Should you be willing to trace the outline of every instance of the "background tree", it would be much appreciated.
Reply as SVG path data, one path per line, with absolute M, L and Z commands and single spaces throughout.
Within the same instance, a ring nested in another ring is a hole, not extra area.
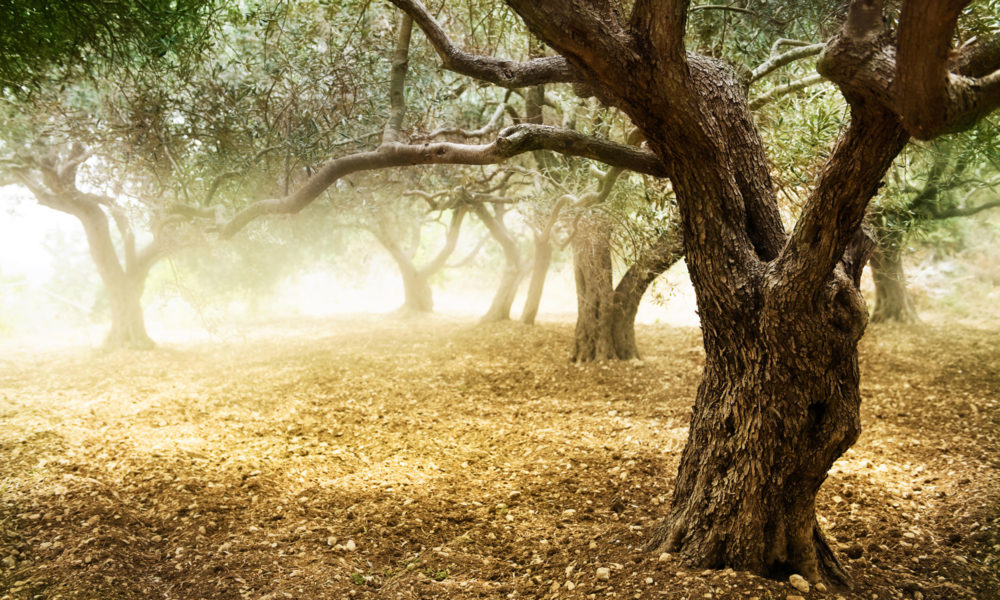
M 868 218 L 876 244 L 870 262 L 875 289 L 875 300 L 872 315 L 872 322 L 893 321 L 907 323 L 919 322 L 919 318 L 915 303 L 907 287 L 903 265 L 905 249 L 911 242 L 941 229 L 946 220 L 974 215 L 984 210 L 1000 206 L 997 187 L 1000 182 L 996 174 L 1000 166 L 997 139 L 997 128 L 992 119 L 985 119 L 972 131 L 938 140 L 923 148 L 910 147 L 905 160 L 898 163 L 886 188 Z

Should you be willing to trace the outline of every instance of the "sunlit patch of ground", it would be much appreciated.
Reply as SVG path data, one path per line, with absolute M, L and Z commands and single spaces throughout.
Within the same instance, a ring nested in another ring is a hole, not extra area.
M 169 345 L 152 352 L 103 354 L 76 349 L 3 356 L 0 376 L 0 597 L 49 600 L 57 598 L 590 598 L 781 598 L 795 592 L 787 584 L 730 572 L 704 572 L 637 551 L 666 508 L 703 357 L 697 329 L 640 326 L 645 362 L 575 367 L 567 362 L 571 325 L 477 327 L 467 320 L 351 317 L 270 324 L 264 335 L 212 344 Z M 862 344 L 865 433 L 834 468 L 819 497 L 819 511 L 857 583 L 844 598 L 1000 598 L 1000 480 L 1000 334 L 983 328 L 872 327 Z M 597 567 L 611 568 L 609 581 L 595 578 Z

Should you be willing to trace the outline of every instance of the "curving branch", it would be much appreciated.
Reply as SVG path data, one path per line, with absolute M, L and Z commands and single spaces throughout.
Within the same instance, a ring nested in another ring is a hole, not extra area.
M 946 219 L 950 218 L 971 216 L 983 211 L 994 208 L 1000 207 L 1000 200 L 994 200 L 976 206 L 968 207 L 957 207 L 944 210 L 936 210 L 932 211 L 932 216 L 936 219 Z
M 496 140 L 488 144 L 468 145 L 443 142 L 428 144 L 385 144 L 376 150 L 349 155 L 329 161 L 298 189 L 284 198 L 263 200 L 251 204 L 234 216 L 223 228 L 221 234 L 222 238 L 230 238 L 256 218 L 269 214 L 294 214 L 306 207 L 342 177 L 359 172 L 397 167 L 434 164 L 457 164 L 474 165 L 497 164 L 519 154 L 536 150 L 549 150 L 564 154 L 597 160 L 613 166 L 659 176 L 664 175 L 662 162 L 650 151 L 584 135 L 577 132 L 544 125 L 521 124 L 506 128 L 499 133 Z
M 756 110 L 770 103 L 790 94 L 815 85 L 822 83 L 826 80 L 822 75 L 814 74 L 801 79 L 777 86 L 754 98 L 750 101 L 748 106 L 752 110 Z
M 460 49 L 449 37 L 443 28 L 419 0 L 389 0 L 412 18 L 424 33 L 442 60 L 442 65 L 445 69 L 506 88 L 518 88 L 548 83 L 579 81 L 579 76 L 562 56 L 542 57 L 520 62 L 472 54 Z
M 772 56 L 766 61 L 754 69 L 751 74 L 750 83 L 755 82 L 765 77 L 776 70 L 798 60 L 809 57 L 819 55 L 826 47 L 825 43 L 797 47 L 781 54 L 777 54 L 772 51 Z
M 787 243 L 776 260 L 772 273 L 774 286 L 784 288 L 789 299 L 807 300 L 828 281 L 830 275 L 845 256 L 845 252 L 858 233 L 868 203 L 878 190 L 885 172 L 910 138 L 896 116 L 882 107 L 859 106 L 854 108 L 850 126 L 828 160 Z
M 899 115 L 913 135 L 921 139 L 929 139 L 954 127 L 972 122 L 1000 105 L 1000 70 L 979 79 L 964 77 L 951 71 L 952 39 L 959 15 L 970 0 L 909 0 L 904 6 L 900 15 L 896 69 L 898 92 L 901 99 Z

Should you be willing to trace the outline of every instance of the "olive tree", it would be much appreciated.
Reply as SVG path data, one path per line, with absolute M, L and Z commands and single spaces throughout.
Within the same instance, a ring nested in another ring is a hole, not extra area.
M 545 125 L 522 124 L 503 129 L 489 144 L 409 143 L 404 136 L 385 136 L 377 149 L 334 158 L 287 196 L 255 202 L 236 214 L 224 230 L 232 234 L 260 215 L 300 211 L 340 178 L 362 171 L 425 164 L 482 164 L 502 162 L 517 154 L 543 149 L 584 157 L 655 176 L 669 178 L 677 201 L 686 258 L 697 297 L 706 357 L 670 511 L 649 545 L 674 551 L 693 564 L 708 567 L 730 566 L 759 573 L 797 571 L 811 580 L 845 581 L 846 576 L 820 529 L 815 513 L 815 497 L 833 462 L 852 445 L 861 431 L 857 345 L 869 319 L 858 281 L 872 245 L 860 229 L 866 210 L 893 160 L 911 138 L 930 139 L 970 125 L 1000 105 L 1000 44 L 996 35 L 956 41 L 956 28 L 968 0 L 902 0 L 897 20 L 887 19 L 881 0 L 852 0 L 839 30 L 822 49 L 818 71 L 840 89 L 851 110 L 841 136 L 816 175 L 797 221 L 789 232 L 782 222 L 767 154 L 747 100 L 746 79 L 727 62 L 686 48 L 689 3 L 683 0 L 637 0 L 631 4 L 605 0 L 506 1 L 553 54 L 519 61 L 465 52 L 418 0 L 391 0 L 426 34 L 446 69 L 502 87 L 517 88 L 560 82 L 573 84 L 626 114 L 645 142 L 636 146 Z

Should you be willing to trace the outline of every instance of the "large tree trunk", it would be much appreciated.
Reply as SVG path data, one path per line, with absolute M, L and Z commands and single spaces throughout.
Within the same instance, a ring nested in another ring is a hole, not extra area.
M 475 203 L 472 209 L 488 229 L 491 235 L 501 246 L 504 255 L 505 265 L 501 281 L 490 307 L 480 321 L 482 323 L 497 322 L 510 320 L 510 314 L 513 303 L 522 274 L 522 264 L 520 252 L 516 241 L 503 223 L 504 208 L 502 204 L 495 204 L 496 214 L 491 213 L 482 203 Z
M 674 231 L 666 233 L 644 252 L 623 276 L 616 287 L 612 287 L 613 277 L 608 223 L 604 215 L 596 215 L 579 224 L 577 233 L 573 240 L 574 270 L 577 287 L 578 311 L 572 359 L 576 362 L 635 359 L 640 357 L 635 338 L 635 318 L 643 295 L 654 280 L 681 257 L 683 253 L 681 241 Z
M 873 253 L 869 263 L 871 267 L 875 288 L 875 303 L 871 318 L 871 322 L 883 322 L 892 321 L 904 323 L 918 323 L 919 319 L 913 300 L 907 289 L 902 259 L 902 244 L 897 241 L 880 244 Z
M 804 314 L 783 314 L 775 307 L 764 307 L 763 314 L 722 335 L 706 336 L 706 366 L 696 399 L 687 446 L 682 455 L 671 512 L 666 525 L 653 540 L 653 545 L 676 551 L 699 566 L 709 568 L 731 567 L 777 577 L 797 572 L 813 582 L 825 579 L 843 581 L 847 579 L 824 538 L 815 516 L 815 497 L 833 462 L 854 443 L 860 431 L 857 353 L 851 343 L 833 350 L 820 342 L 823 330 Z
M 535 234 L 534 239 L 534 257 L 530 281 L 521 317 L 522 322 L 529 325 L 534 325 L 537 315 L 553 253 L 550 236 Z

